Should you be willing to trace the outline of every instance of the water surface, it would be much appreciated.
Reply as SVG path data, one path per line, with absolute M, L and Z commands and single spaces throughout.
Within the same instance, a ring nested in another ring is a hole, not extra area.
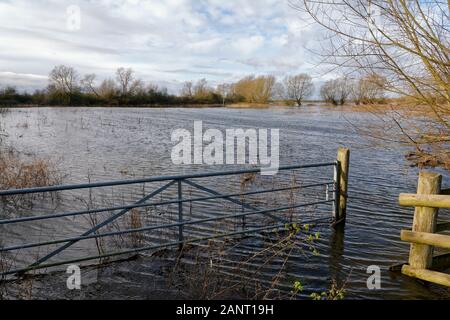
M 177 166 L 172 164 L 170 157 L 172 145 L 170 140 L 171 132 L 178 127 L 193 130 L 193 121 L 202 120 L 204 127 L 222 130 L 230 128 L 280 128 L 280 165 L 304 164 L 334 161 L 338 146 L 348 146 L 351 150 L 351 159 L 347 224 L 344 231 L 336 231 L 328 226 L 320 226 L 320 239 L 316 245 L 320 255 L 294 253 L 285 269 L 279 287 L 281 291 L 289 292 L 293 279 L 301 279 L 307 293 L 326 291 L 333 279 L 341 283 L 346 281 L 346 298 L 400 299 L 435 298 L 445 297 L 445 291 L 388 271 L 389 266 L 407 260 L 409 246 L 399 240 L 400 230 L 410 228 L 413 214 L 412 209 L 398 207 L 398 194 L 402 192 L 414 192 L 418 173 L 404 158 L 406 147 L 392 143 L 374 144 L 358 134 L 348 120 L 358 125 L 373 124 L 375 119 L 367 113 L 347 113 L 344 118 L 340 112 L 317 106 L 304 108 L 232 109 L 201 109 L 59 108 L 13 109 L 1 119 L 8 136 L 4 141 L 23 153 L 51 159 L 64 176 L 63 183 L 75 183 L 200 172 L 238 169 L 240 166 Z M 151 298 L 152 294 L 142 288 L 141 281 L 152 283 L 153 292 L 159 292 L 155 272 L 161 262 L 154 258 L 133 263 L 121 264 L 117 272 L 95 273 L 93 282 L 103 283 L 103 291 L 114 286 L 114 293 L 106 297 L 137 298 Z M 108 188 L 92 195 L 85 191 L 63 193 L 59 201 L 45 200 L 33 209 L 33 214 L 72 210 L 88 206 L 127 204 L 158 186 Z M 39 222 L 30 227 L 2 227 L 2 236 L 7 245 L 79 234 L 93 222 L 86 219 L 68 218 L 53 224 Z M 332 176 L 332 168 L 303 170 L 294 174 L 281 174 L 273 179 L 258 178 L 259 186 L 280 185 L 318 181 L 328 181 Z M 220 213 L 239 212 L 240 208 L 234 204 L 208 202 L 191 206 L 184 205 L 192 219 Z M 264 247 L 261 236 L 244 238 L 234 243 L 227 259 L 241 260 Z M 202 180 L 208 186 L 224 192 L 238 192 L 242 186 L 239 177 Z M 145 224 L 174 221 L 178 206 L 172 205 L 161 208 L 166 214 L 148 209 L 145 213 Z M 373 291 L 366 289 L 367 269 L 372 264 L 382 268 L 382 289 Z M 331 205 L 295 211 L 295 216 L 302 221 L 316 217 L 330 217 Z M 96 253 L 94 241 L 85 241 L 74 246 L 59 258 L 77 258 L 81 253 Z M 319 189 L 296 193 L 295 200 L 302 201 L 321 199 L 325 190 Z M 145 234 L 144 242 L 153 243 L 176 236 L 173 231 Z M 201 235 L 224 226 L 209 225 L 192 227 L 187 232 L 189 236 Z M 254 203 L 280 204 L 293 200 L 287 195 L 277 198 L 253 198 Z M 280 259 L 267 264 L 264 271 L 268 278 L 280 269 Z M 14 212 L 3 210 L 1 218 L 29 214 L 29 210 Z M 234 231 L 241 228 L 241 221 L 232 220 L 227 227 Z M 265 220 L 247 219 L 247 227 L 261 225 Z M 205 196 L 200 191 L 185 189 L 192 196 Z M 161 199 L 169 199 L 175 195 L 175 190 L 169 190 Z M 18 264 L 26 262 L 29 256 L 15 256 Z M 449 174 L 443 171 L 444 183 L 448 185 Z M 32 251 L 31 255 L 42 256 L 45 252 Z M 129 245 L 124 241 L 117 246 L 122 247 Z M 96 198 L 88 204 L 89 196 Z

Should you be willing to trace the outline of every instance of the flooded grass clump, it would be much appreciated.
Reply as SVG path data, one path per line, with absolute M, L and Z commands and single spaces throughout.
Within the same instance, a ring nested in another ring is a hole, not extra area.
M 27 188 L 42 187 L 60 184 L 63 178 L 51 160 L 46 158 L 32 157 L 24 157 L 13 148 L 7 148 L 7 150 L 2 151 L 0 154 L 0 190 L 23 189 Z M 21 195 L 23 196 L 14 196 L 2 197 L 0 201 L 10 204 L 22 204 L 31 200 L 29 196 Z
M 54 168 L 50 160 L 42 158 L 21 159 L 18 153 L 11 149 L 0 154 L 0 189 L 6 190 L 11 189 L 17 189 L 48 186 L 60 183 L 61 179 L 58 173 Z

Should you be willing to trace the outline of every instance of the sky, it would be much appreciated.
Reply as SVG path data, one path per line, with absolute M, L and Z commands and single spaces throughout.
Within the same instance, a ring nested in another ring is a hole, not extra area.
M 320 81 L 328 76 L 316 67 L 316 61 L 309 49 L 317 46 L 320 31 L 303 17 L 301 13 L 290 7 L 288 0 L 80 0 L 0 0 L 0 87 L 11 84 L 21 90 L 32 90 L 46 87 L 49 73 L 54 66 L 62 64 L 74 67 L 80 74 L 95 73 L 99 80 L 114 76 L 115 70 L 120 67 L 132 68 L 138 77 L 147 82 L 166 87 L 173 92 L 178 90 L 184 81 L 206 78 L 212 86 L 224 82 L 231 82 L 249 74 L 272 74 L 280 78 L 287 74 L 307 72 Z

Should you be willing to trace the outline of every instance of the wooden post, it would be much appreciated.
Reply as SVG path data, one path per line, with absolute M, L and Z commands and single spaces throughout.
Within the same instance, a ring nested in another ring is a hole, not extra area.
M 422 232 L 435 233 L 438 213 L 438 209 L 429 207 L 416 207 L 414 217 L 412 231 L 417 232 Z M 432 267 L 433 250 L 433 246 L 412 243 L 411 246 L 409 260 L 409 264 L 412 268 L 419 269 L 426 269 Z M 425 195 L 436 194 L 440 193 L 442 177 L 440 174 L 423 172 L 419 174 L 417 194 Z
M 349 170 L 350 150 L 347 148 L 339 147 L 338 152 L 337 158 L 338 164 L 338 171 L 339 175 L 337 178 L 339 189 L 339 205 L 337 209 L 338 211 L 336 215 L 336 221 L 338 222 L 345 221 L 347 204 L 348 179 Z

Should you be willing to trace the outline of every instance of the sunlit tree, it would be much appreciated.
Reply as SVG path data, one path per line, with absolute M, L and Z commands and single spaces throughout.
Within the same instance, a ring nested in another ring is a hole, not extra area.
M 294 100 L 298 106 L 301 106 L 304 100 L 312 95 L 314 89 L 314 85 L 313 85 L 311 76 L 304 74 L 298 74 L 300 75 L 286 76 L 283 81 L 283 91 L 287 100 Z

